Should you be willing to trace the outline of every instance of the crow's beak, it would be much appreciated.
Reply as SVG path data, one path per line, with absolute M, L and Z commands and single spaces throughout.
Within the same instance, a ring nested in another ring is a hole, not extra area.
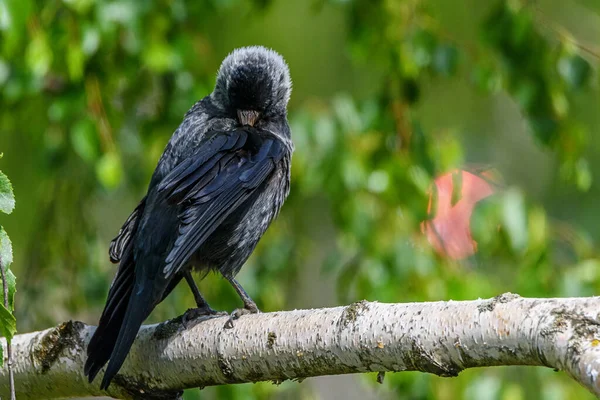
M 259 118 L 260 116 L 260 112 L 252 110 L 238 110 L 237 113 L 238 119 L 241 124 L 244 125 L 254 126 L 254 125 Z

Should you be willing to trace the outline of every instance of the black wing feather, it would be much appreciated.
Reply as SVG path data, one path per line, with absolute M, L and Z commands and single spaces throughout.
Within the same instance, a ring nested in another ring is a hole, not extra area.
M 184 161 L 163 179 L 159 187 L 159 191 L 165 191 L 169 203 L 183 204 L 179 216 L 180 224 L 178 230 L 179 235 L 167 257 L 163 272 L 166 278 L 176 273 L 215 230 L 236 208 L 249 198 L 260 185 L 265 182 L 285 153 L 283 144 L 272 138 L 263 138 L 249 143 L 247 131 L 239 130 L 221 134 L 201 149 L 193 156 Z
M 129 243 L 137 225 L 138 218 L 142 214 L 145 204 L 146 197 L 145 196 L 127 219 L 119 231 L 116 237 L 111 241 L 109 249 L 109 255 L 111 263 L 119 263 L 123 255 L 124 251 Z
M 228 134 L 222 134 L 213 136 L 209 142 L 199 148 L 197 152 L 183 161 L 176 167 L 163 179 L 158 188 L 159 192 L 167 191 L 167 195 L 170 202 L 179 203 L 180 199 L 176 194 L 183 192 L 191 185 L 195 184 L 198 178 L 206 174 L 208 170 L 218 162 L 225 152 L 238 150 L 245 145 L 248 136 L 246 132 L 242 131 L 235 131 Z

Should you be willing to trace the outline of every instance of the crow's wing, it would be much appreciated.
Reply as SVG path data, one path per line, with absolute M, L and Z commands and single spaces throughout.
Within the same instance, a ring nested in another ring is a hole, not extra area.
M 178 236 L 165 261 L 164 276 L 168 278 L 178 271 L 223 221 L 245 201 L 266 181 L 286 152 L 285 145 L 273 137 L 259 137 L 255 133 L 250 137 L 246 131 L 239 130 L 231 132 L 220 133 L 181 163 L 163 179 L 158 188 L 159 192 L 164 192 L 168 203 L 180 205 Z
M 139 216 L 142 214 L 145 204 L 146 197 L 145 196 L 127 219 L 119 231 L 118 235 L 111 241 L 109 249 L 109 255 L 111 263 L 119 263 L 127 246 L 136 230 Z

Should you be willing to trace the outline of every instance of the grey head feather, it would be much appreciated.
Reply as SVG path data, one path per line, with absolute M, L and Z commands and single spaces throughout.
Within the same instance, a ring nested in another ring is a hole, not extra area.
M 216 85 L 211 97 L 216 106 L 226 112 L 233 114 L 238 110 L 254 110 L 259 111 L 266 115 L 273 114 L 285 115 L 287 104 L 289 100 L 292 86 L 288 67 L 282 56 L 270 49 L 260 46 L 251 46 L 237 49 L 225 58 L 218 72 Z

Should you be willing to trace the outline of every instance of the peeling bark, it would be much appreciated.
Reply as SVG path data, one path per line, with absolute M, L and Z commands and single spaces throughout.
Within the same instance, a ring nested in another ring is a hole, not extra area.
M 98 389 L 101 376 L 91 385 L 83 374 L 85 349 L 95 327 L 71 321 L 44 331 L 18 335 L 12 341 L 17 395 L 19 400 L 100 395 L 129 399 L 178 399 L 185 388 L 248 382 L 298 380 L 313 376 L 351 373 L 417 370 L 443 376 L 456 376 L 465 368 L 506 365 L 544 366 L 564 371 L 596 395 L 600 397 L 600 298 L 528 299 L 509 293 L 487 300 L 397 304 L 387 304 L 363 301 L 342 307 L 269 313 L 245 316 L 236 321 L 233 329 L 224 329 L 226 317 L 198 320 L 184 330 L 180 317 L 161 324 L 142 327 L 128 358 L 107 393 Z M 4 368 L 0 372 L 0 397 L 9 394 L 8 371 Z

